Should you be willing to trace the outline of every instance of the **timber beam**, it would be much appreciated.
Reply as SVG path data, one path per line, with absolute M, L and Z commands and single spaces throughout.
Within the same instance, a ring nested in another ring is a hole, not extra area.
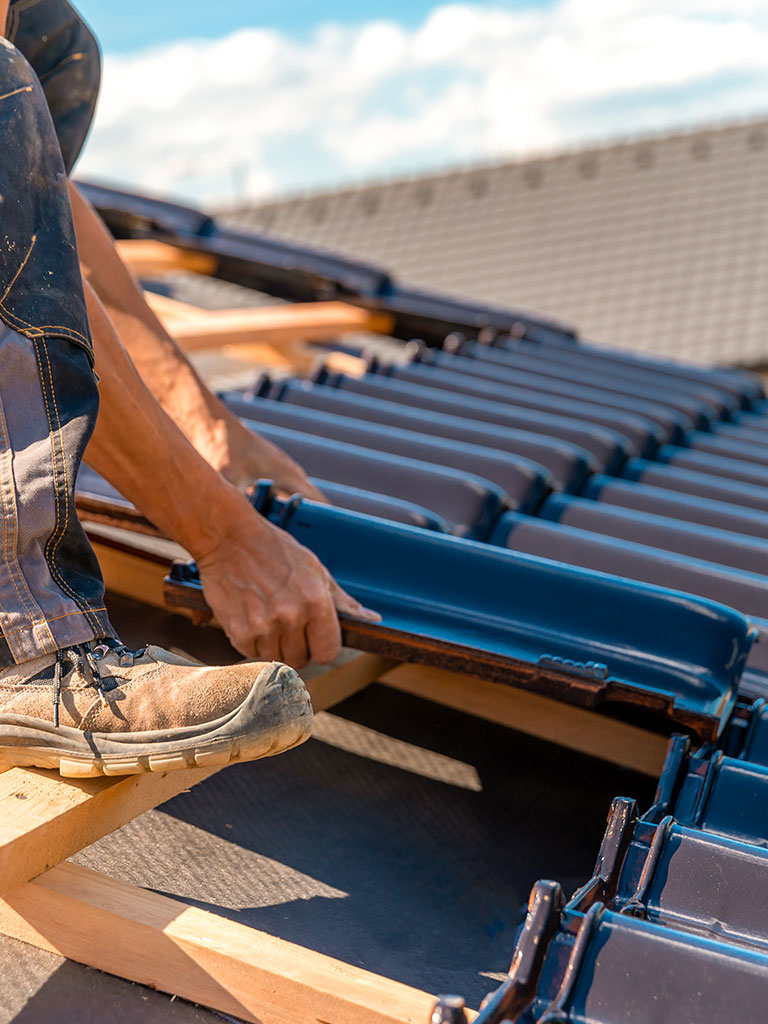
M 257 1024 L 428 1024 L 435 1001 L 434 996 L 213 914 L 70 863 L 62 864 L 0 899 L 0 932 L 64 957 Z
M 214 274 L 218 262 L 217 258 L 211 254 L 192 249 L 188 249 L 151 239 L 127 239 L 114 242 L 121 258 L 137 277 L 148 276 L 182 270 L 207 275 Z
M 273 344 L 285 343 L 297 340 L 325 340 L 349 332 L 368 332 L 385 333 L 390 324 L 389 318 L 346 303 L 332 301 L 247 308 L 208 310 L 146 291 L 145 296 L 149 305 L 187 350 L 264 341 Z
M 481 678 L 423 665 L 401 664 L 381 676 L 379 682 L 389 687 L 568 748 L 656 778 L 662 769 L 668 745 L 667 736 L 538 694 L 500 685 Z

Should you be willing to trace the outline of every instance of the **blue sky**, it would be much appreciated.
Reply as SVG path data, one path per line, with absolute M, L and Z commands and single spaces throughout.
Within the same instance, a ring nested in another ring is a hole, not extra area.
M 412 28 L 421 23 L 436 5 L 428 0 L 367 0 L 362 4 L 357 0 L 336 0 L 321 4 L 307 3 L 300 0 L 282 0 L 278 3 L 255 0 L 218 0 L 202 3 L 197 0 L 135 0 L 128 4 L 91 0 L 77 0 L 76 6 L 97 33 L 106 51 L 124 53 L 185 38 L 218 38 L 245 26 L 258 26 L 274 29 L 298 38 L 306 38 L 317 25 L 329 22 L 357 25 L 379 19 L 393 20 L 405 27 Z M 496 6 L 509 9 L 524 6 L 519 0 L 501 0 Z M 533 6 L 545 6 L 551 0 L 534 0 Z M 489 6 L 473 2 L 472 6 Z
M 334 187 L 385 177 L 525 156 L 598 141 L 768 113 L 768 3 L 764 0 L 484 0 L 436 3 L 432 0 L 371 0 L 364 4 L 343 0 L 315 5 L 286 0 L 278 4 L 239 0 L 136 0 L 130 5 L 81 0 L 78 5 L 102 41 L 105 58 L 102 92 L 94 128 L 79 168 L 79 174 L 210 205 Z

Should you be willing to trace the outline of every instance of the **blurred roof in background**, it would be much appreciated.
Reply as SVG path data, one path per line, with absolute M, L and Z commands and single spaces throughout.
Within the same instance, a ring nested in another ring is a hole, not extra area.
M 700 361 L 719 361 L 754 366 L 768 363 L 768 173 L 768 119 L 753 121 L 568 152 L 546 158 L 501 163 L 262 203 L 227 210 L 224 218 L 242 227 L 255 228 L 381 262 L 407 282 L 527 308 L 576 325 L 582 337 L 613 345 Z

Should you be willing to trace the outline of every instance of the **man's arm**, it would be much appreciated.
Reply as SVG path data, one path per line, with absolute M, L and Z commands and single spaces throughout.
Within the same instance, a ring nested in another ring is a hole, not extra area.
M 299 492 L 312 499 L 323 500 L 319 491 L 310 483 L 301 467 L 277 447 L 246 428 L 204 384 L 184 354 L 146 303 L 140 288 L 118 254 L 103 222 L 74 184 L 70 183 L 70 194 L 83 275 L 97 294 L 139 374 L 166 411 L 207 461 L 237 487 L 243 488 L 262 478 L 269 478 L 284 492 Z
M 255 512 L 241 493 L 204 460 L 142 382 L 97 296 L 86 280 L 84 284 L 100 384 L 101 404 L 95 431 L 88 448 L 88 462 L 158 526 L 187 549 L 197 561 L 207 602 L 235 647 L 247 656 L 284 661 L 299 668 L 311 657 L 322 664 L 333 660 L 340 652 L 340 632 L 335 609 L 366 618 L 379 618 L 342 591 L 312 553 Z
M 0 0 L 0 36 L 5 36 L 5 31 L 6 27 L 10 0 Z

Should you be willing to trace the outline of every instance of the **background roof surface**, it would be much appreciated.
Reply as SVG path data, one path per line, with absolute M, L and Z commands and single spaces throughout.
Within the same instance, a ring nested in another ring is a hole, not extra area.
M 242 227 L 261 229 L 381 262 L 402 280 L 530 309 L 576 325 L 584 337 L 616 346 L 698 360 L 760 365 L 768 355 L 765 327 L 768 316 L 768 119 L 576 151 L 544 159 L 502 163 L 437 175 L 404 178 L 374 185 L 313 194 L 229 211 L 226 219 Z

